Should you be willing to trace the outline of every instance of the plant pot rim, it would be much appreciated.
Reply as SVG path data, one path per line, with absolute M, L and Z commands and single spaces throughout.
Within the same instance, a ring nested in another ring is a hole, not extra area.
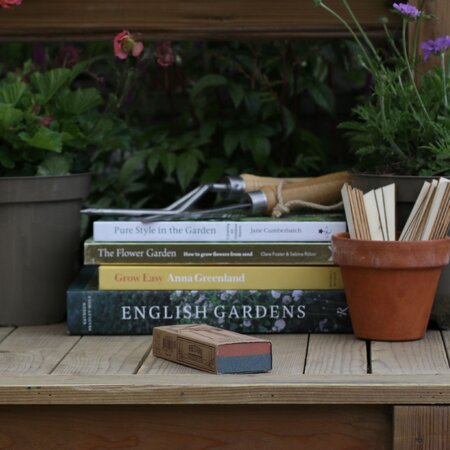
M 16 176 L 0 176 L 0 181 L 3 180 L 7 181 L 10 180 L 27 180 L 46 179 L 50 180 L 51 179 L 55 179 L 55 180 L 63 178 L 71 177 L 71 178 L 91 176 L 93 174 L 90 172 L 82 172 L 78 173 L 71 173 L 63 175 L 40 175 L 24 176 L 20 175 Z
M 402 175 L 393 173 L 379 174 L 367 172 L 361 172 L 350 170 L 350 175 L 354 177 L 365 177 L 373 179 L 393 179 L 393 178 L 401 180 L 416 180 L 420 181 L 421 180 L 426 181 L 434 178 L 437 179 L 441 177 L 448 178 L 450 175 Z
M 450 259 L 450 237 L 437 240 L 415 241 L 383 241 L 350 239 L 349 233 L 337 233 L 332 236 L 332 247 L 333 261 L 340 266 L 348 266 L 369 268 L 376 269 L 415 269 L 427 267 L 442 267 L 448 264 Z

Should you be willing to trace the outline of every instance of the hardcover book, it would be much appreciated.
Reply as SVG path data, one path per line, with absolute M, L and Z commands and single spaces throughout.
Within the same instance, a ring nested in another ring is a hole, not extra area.
M 293 289 L 299 288 L 306 289 L 342 289 L 343 285 L 340 268 L 335 266 L 203 266 L 114 266 L 100 265 L 99 270 L 99 290 L 142 290 L 147 289 L 156 290 L 197 289 Z
M 153 343 L 152 348 L 154 356 L 162 358 L 191 367 L 208 372 L 220 374 L 231 373 L 249 373 L 266 372 L 272 369 L 272 347 L 270 341 L 230 331 L 204 324 L 193 324 L 191 325 L 178 325 L 155 327 L 153 334 Z
M 325 333 L 329 332 L 344 333 L 352 331 L 344 290 L 304 290 L 300 289 L 282 290 L 273 289 L 261 290 L 140 290 L 129 291 L 98 290 L 97 268 L 92 266 L 84 266 L 67 292 L 67 326 L 70 334 L 105 334 L 109 335 L 132 334 L 151 334 L 154 327 L 163 325 L 201 323 L 243 333 L 303 333 L 310 332 Z
M 313 215 L 315 216 L 297 216 L 275 219 L 264 217 L 242 218 L 238 220 L 172 220 L 143 223 L 139 221 L 95 221 L 93 225 L 93 239 L 97 242 L 109 242 L 113 241 L 124 242 L 265 242 L 331 241 L 331 234 L 346 231 L 346 221 L 341 215 L 329 216 Z
M 89 239 L 84 242 L 84 265 L 98 265 L 102 264 L 115 265 L 184 265 L 219 265 L 223 264 L 240 265 L 332 265 L 331 246 L 330 242 L 297 242 L 287 243 L 265 242 L 243 243 L 179 243 L 163 242 L 159 243 L 131 242 L 127 243 L 117 242 L 97 242 Z

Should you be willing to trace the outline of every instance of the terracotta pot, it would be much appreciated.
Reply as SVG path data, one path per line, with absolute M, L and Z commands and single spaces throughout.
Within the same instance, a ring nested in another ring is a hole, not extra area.
M 437 286 L 442 268 L 450 262 L 450 238 L 440 240 L 420 241 L 369 241 L 350 239 L 347 233 L 340 233 L 332 236 L 334 262 L 341 267 L 342 275 L 354 333 L 358 337 L 364 339 L 397 341 L 421 339 L 426 331 Z

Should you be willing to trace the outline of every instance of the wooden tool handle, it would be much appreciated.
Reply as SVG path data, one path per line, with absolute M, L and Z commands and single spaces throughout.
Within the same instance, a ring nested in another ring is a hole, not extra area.
M 284 181 L 288 183 L 295 182 L 304 181 L 308 178 L 286 178 L 264 177 L 245 173 L 240 175 L 245 184 L 245 192 L 252 192 L 261 190 L 262 187 L 267 186 L 277 186 L 280 182 Z
M 282 194 L 284 202 L 299 200 L 324 205 L 332 205 L 341 201 L 341 189 L 345 182 L 349 182 L 349 172 L 336 172 L 327 175 L 306 179 L 302 181 L 294 183 L 290 183 L 283 187 Z M 266 186 L 260 189 L 265 195 L 267 199 L 267 209 L 266 213 L 270 213 L 278 201 L 276 192 L 277 186 Z

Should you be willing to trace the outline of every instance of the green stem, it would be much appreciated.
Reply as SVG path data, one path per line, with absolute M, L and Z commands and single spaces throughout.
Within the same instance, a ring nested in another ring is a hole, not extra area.
M 441 56 L 441 60 L 442 74 L 443 80 L 444 100 L 444 104 L 446 109 L 448 109 L 449 105 L 448 103 L 447 86 L 446 66 L 445 61 L 445 54 L 443 51 L 440 56 Z
M 383 27 L 386 35 L 391 46 L 394 52 L 397 56 L 398 58 L 402 58 L 401 54 L 397 47 L 394 40 L 391 35 L 387 26 L 384 22 L 383 24 Z
M 415 93 L 423 111 L 427 119 L 431 121 L 431 119 L 427 111 L 419 92 L 415 81 L 413 72 L 411 68 L 410 62 L 408 56 L 406 40 L 407 20 L 403 19 L 402 35 L 404 59 L 406 64 L 408 73 Z
M 358 20 L 354 14 L 353 11 L 346 0 L 342 0 L 342 2 L 350 15 L 350 16 L 364 39 L 376 60 L 380 65 L 382 67 L 384 67 L 381 60 L 379 55 L 368 36 L 365 32 Z
M 320 6 L 326 10 L 326 11 L 332 15 L 345 26 L 357 43 L 361 50 L 366 60 L 371 71 L 374 72 L 376 71 L 373 65 L 372 61 L 360 39 L 358 37 L 354 31 L 346 21 L 346 20 L 342 18 L 339 14 L 334 11 L 325 4 L 320 2 Z

